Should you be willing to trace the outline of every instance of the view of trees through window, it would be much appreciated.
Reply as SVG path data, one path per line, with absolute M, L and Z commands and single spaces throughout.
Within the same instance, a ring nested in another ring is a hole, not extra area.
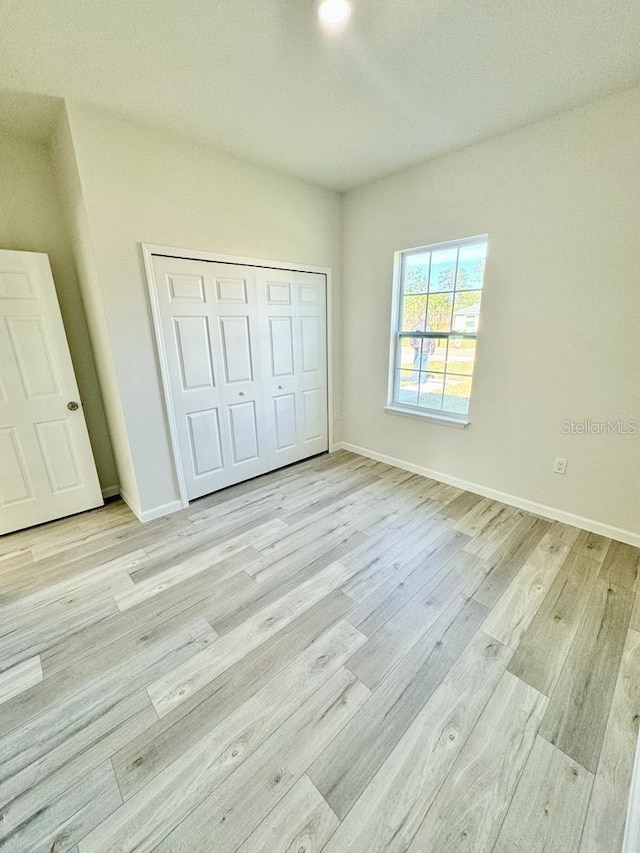
M 463 416 L 468 413 L 477 338 L 487 245 L 486 237 L 412 250 L 402 254 L 401 275 L 398 311 L 397 347 L 394 371 L 394 402 L 407 406 L 429 409 Z

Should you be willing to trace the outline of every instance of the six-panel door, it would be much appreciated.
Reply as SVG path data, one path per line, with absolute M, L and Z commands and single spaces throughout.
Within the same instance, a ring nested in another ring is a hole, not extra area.
M 154 256 L 154 270 L 175 422 L 188 497 L 193 498 L 327 449 L 326 286 L 322 275 Z
M 268 471 L 258 347 L 258 321 L 255 272 L 250 268 L 160 257 L 153 258 L 177 431 L 188 495 L 192 499 L 228 485 Z
M 276 468 L 324 451 L 328 449 L 326 308 L 326 289 L 325 276 L 320 274 L 258 269 L 257 274 L 260 315 L 264 328 L 263 339 L 267 347 L 263 354 L 265 377 L 265 414 L 267 422 L 270 468 Z
M 82 511 L 102 504 L 103 500 L 47 255 L 39 253 L 0 251 L 0 534 Z

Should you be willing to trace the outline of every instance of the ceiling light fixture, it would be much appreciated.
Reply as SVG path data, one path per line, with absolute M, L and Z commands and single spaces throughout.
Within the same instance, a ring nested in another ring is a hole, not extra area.
M 317 10 L 318 16 L 321 22 L 329 26 L 337 26 L 345 23 L 351 14 L 351 3 L 346 0 L 320 0 L 317 6 Z

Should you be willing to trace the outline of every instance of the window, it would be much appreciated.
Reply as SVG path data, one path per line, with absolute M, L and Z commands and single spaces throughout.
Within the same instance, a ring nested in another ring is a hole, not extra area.
M 437 415 L 464 422 L 468 413 L 474 367 L 487 244 L 488 239 L 484 236 L 398 252 L 393 352 L 390 404 L 392 408 Z

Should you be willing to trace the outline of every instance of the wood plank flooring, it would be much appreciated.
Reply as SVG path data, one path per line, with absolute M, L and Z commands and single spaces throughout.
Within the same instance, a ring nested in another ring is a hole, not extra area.
M 0 852 L 5 853 L 322 853 L 619 853 L 640 717 L 640 550 L 342 451 L 325 455 L 203 498 L 178 514 L 141 526 L 120 500 L 94 511 L 0 539 Z

